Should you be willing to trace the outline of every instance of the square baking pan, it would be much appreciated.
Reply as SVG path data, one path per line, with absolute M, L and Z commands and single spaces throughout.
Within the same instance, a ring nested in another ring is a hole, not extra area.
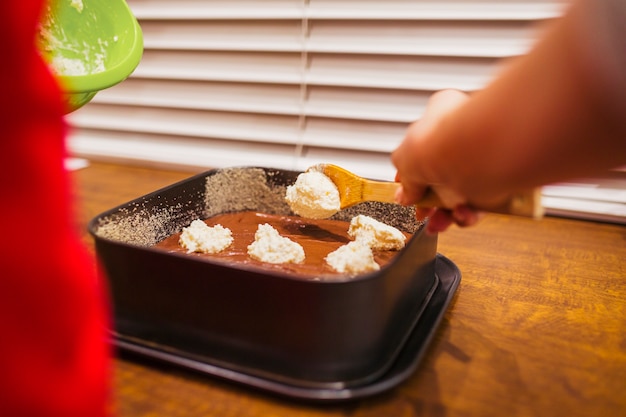
M 300 172 L 260 167 L 234 167 L 204 172 L 102 213 L 90 222 L 89 229 L 95 240 L 96 252 L 108 280 L 114 309 L 113 339 L 120 349 L 221 378 L 295 398 L 329 402 L 365 397 L 390 389 L 408 377 L 416 368 L 459 284 L 460 272 L 451 261 L 436 252 L 437 237 L 424 232 L 424 224 L 416 222 L 414 209 L 393 204 L 367 202 L 341 211 L 332 218 L 348 221 L 357 214 L 365 214 L 412 234 L 404 249 L 378 271 L 358 275 L 313 279 L 251 265 L 168 252 L 154 248 L 154 244 L 186 227 L 194 220 L 230 212 L 249 210 L 282 215 L 293 215 L 284 198 L 286 187 L 294 183 Z

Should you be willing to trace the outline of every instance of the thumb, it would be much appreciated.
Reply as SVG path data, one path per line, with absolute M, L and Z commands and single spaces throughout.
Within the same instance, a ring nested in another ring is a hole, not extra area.
M 395 195 L 395 199 L 396 203 L 404 205 L 410 205 L 414 204 L 421 199 L 426 191 L 427 187 L 425 186 L 412 186 L 409 184 L 401 184 L 396 191 Z

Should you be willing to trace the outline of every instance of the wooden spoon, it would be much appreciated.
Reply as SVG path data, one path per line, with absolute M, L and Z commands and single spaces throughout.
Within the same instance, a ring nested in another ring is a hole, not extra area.
M 309 168 L 308 171 L 317 171 L 323 173 L 332 180 L 339 190 L 341 209 L 366 201 L 373 201 L 389 203 L 394 203 L 396 191 L 400 187 L 400 183 L 367 180 L 353 173 L 333 164 L 319 164 Z M 536 188 L 512 196 L 509 200 L 499 207 L 490 207 L 486 208 L 476 207 L 476 209 L 487 212 L 507 214 L 530 217 L 537 219 L 541 218 L 544 212 L 541 202 L 541 188 Z M 429 208 L 436 207 L 447 208 L 433 190 L 429 188 L 422 198 L 414 206 L 421 208 Z

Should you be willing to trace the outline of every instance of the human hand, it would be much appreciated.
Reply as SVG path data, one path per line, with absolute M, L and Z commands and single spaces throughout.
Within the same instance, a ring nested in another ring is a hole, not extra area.
M 450 114 L 468 100 L 468 95 L 456 90 L 443 90 L 436 93 L 430 98 L 426 111 L 420 120 L 411 124 L 408 129 L 405 139 L 392 154 L 392 161 L 397 169 L 396 180 L 402 184 L 396 195 L 396 202 L 407 206 L 416 203 L 424 194 L 428 188 L 432 189 L 443 202 L 446 208 L 417 208 L 416 213 L 418 221 L 428 217 L 427 231 L 432 233 L 444 231 L 452 224 L 456 224 L 460 226 L 469 226 L 475 224 L 481 216 L 480 212 L 471 208 L 467 203 L 467 199 L 462 195 L 447 185 L 432 166 L 440 162 L 433 158 L 429 158 L 428 153 L 437 137 L 436 133 L 446 116 Z

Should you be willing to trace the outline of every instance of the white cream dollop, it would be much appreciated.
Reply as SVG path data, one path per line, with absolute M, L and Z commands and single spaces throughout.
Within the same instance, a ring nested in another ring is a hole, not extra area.
M 360 241 L 374 250 L 401 250 L 405 245 L 406 237 L 401 231 L 396 228 L 386 224 L 366 215 L 357 215 L 351 221 L 348 232 L 348 235 L 356 241 Z
M 302 217 L 314 219 L 323 219 L 331 216 L 340 210 L 340 197 L 339 192 L 336 186 L 330 178 L 321 172 L 317 171 L 307 171 L 299 175 L 296 181 L 293 185 L 287 187 L 285 199 L 293 211 Z
M 380 266 L 375 262 L 372 249 L 361 241 L 353 241 L 340 247 L 326 256 L 325 259 L 328 265 L 336 271 L 341 273 L 356 274 L 366 272 L 379 270 Z
M 179 244 L 186 249 L 188 253 L 195 252 L 213 254 L 218 253 L 225 249 L 232 244 L 233 240 L 231 230 L 220 225 L 209 227 L 203 220 L 196 219 L 187 227 L 183 229 L 179 239 Z
M 277 230 L 268 223 L 259 225 L 255 234 L 255 241 L 248 246 L 248 253 L 250 257 L 258 261 L 276 264 L 287 263 L 300 263 L 304 261 L 305 255 L 303 247 L 297 243 L 279 234 Z

